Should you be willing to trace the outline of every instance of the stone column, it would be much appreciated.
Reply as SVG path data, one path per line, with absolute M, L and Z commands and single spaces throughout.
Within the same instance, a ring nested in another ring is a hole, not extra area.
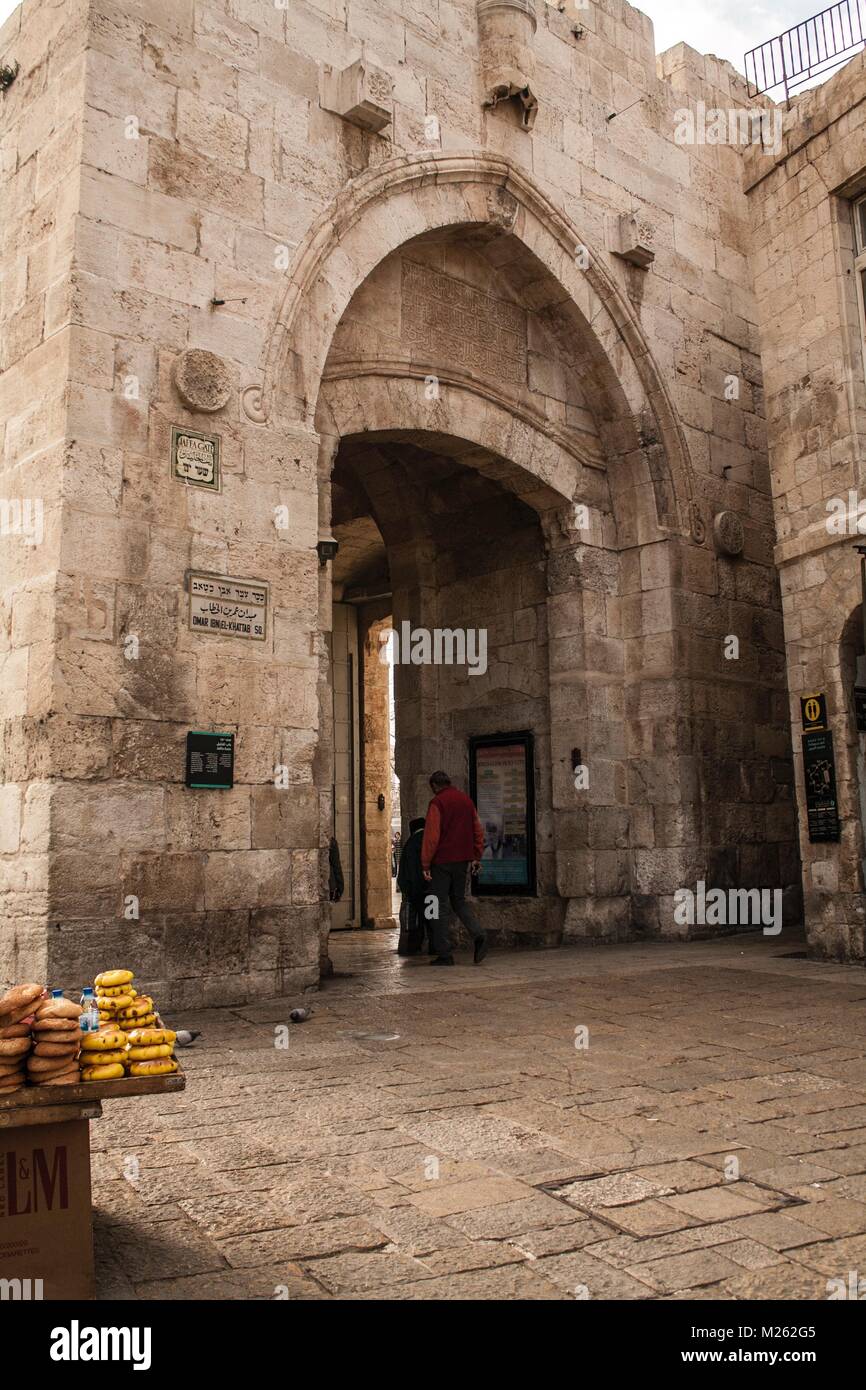
M 535 60 L 531 45 L 537 24 L 534 0 L 478 0 L 477 8 L 479 24 L 481 62 L 485 105 L 495 106 L 501 101 L 514 99 L 519 106 L 523 128 L 532 129 L 537 111 L 537 100 L 532 89 L 535 71 Z
M 389 665 L 381 660 L 382 645 L 379 638 L 391 627 L 390 613 L 382 613 L 382 606 L 391 607 L 386 599 L 378 604 L 364 605 L 359 614 L 360 689 L 361 695 L 360 725 L 362 730 L 361 745 L 362 922 L 364 926 L 376 928 L 393 927 L 390 862 L 391 856 L 391 810 Z M 380 808 L 378 799 L 381 794 L 384 798 L 384 806 Z
M 619 557 L 615 552 L 587 542 L 586 533 L 573 529 L 569 513 L 548 514 L 542 520 L 548 544 L 548 601 L 552 788 L 557 891 L 567 903 L 563 927 L 564 937 L 597 936 L 616 939 L 628 933 L 630 925 L 630 865 L 624 693 L 625 657 L 619 622 Z
M 442 760 L 438 704 L 438 675 L 433 666 L 398 663 L 395 667 L 395 697 L 397 730 L 396 771 L 400 782 L 402 822 L 407 827 L 410 819 L 424 814 L 431 796 L 427 778 Z M 399 633 L 404 619 L 413 627 L 436 627 L 437 604 L 435 570 L 435 547 L 432 542 L 414 539 L 388 547 L 388 556 L 392 587 L 392 614 L 395 631 Z

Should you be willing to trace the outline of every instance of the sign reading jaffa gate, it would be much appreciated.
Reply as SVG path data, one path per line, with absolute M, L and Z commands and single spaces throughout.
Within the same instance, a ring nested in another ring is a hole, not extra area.
M 180 426 L 172 426 L 171 465 L 174 478 L 183 483 L 217 492 L 221 491 L 220 448 L 220 436 L 206 434 Z
M 189 630 L 207 634 L 256 641 L 266 641 L 269 594 L 269 586 L 264 582 L 193 571 L 187 573 L 187 587 L 189 595 Z

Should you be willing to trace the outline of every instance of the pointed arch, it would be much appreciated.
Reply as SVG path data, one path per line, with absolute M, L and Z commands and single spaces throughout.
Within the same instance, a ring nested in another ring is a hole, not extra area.
M 411 239 L 442 228 L 466 228 L 482 234 L 512 237 L 535 258 L 544 277 L 545 300 L 572 326 L 593 376 L 596 404 L 623 454 L 637 453 L 654 498 L 657 523 L 662 532 L 689 534 L 699 543 L 704 537 L 687 446 L 673 403 L 638 319 L 605 265 L 605 259 L 526 174 L 502 155 L 435 151 L 403 156 L 368 170 L 350 183 L 312 225 L 297 252 L 286 293 L 277 308 L 268 338 L 260 403 L 256 402 L 256 418 L 275 418 L 287 426 L 312 427 L 330 343 L 354 292 L 380 262 Z M 588 268 L 580 269 L 577 252 L 588 251 Z

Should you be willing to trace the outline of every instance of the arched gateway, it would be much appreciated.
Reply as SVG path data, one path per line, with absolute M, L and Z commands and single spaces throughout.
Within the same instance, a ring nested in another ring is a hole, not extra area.
M 0 403 L 4 426 L 0 979 L 87 983 L 105 964 L 130 966 L 165 1008 L 230 1003 L 316 986 L 334 922 L 389 920 L 390 668 L 378 660 L 388 628 L 400 637 L 393 649 L 394 744 L 403 822 L 425 808 L 427 772 L 443 765 L 463 785 L 474 785 L 489 831 L 492 891 L 481 907 L 500 943 L 611 939 L 715 929 L 676 922 L 672 895 L 699 883 L 771 889 L 795 883 L 797 873 L 779 602 L 769 546 L 772 538 L 739 151 L 680 146 L 673 140 L 680 83 L 658 76 L 650 31 L 627 30 L 636 97 L 615 123 L 553 7 L 538 26 L 538 66 L 513 95 L 497 66 L 499 15 L 418 48 L 417 20 L 391 5 L 396 50 L 359 63 L 366 7 L 298 24 L 291 10 L 246 6 L 245 18 L 201 35 L 190 11 L 126 18 L 120 29 L 84 7 L 24 6 L 15 44 L 22 75 L 3 97 L 19 156 L 4 164 L 11 221 Z M 328 845 L 336 829 L 349 888 L 337 913 L 329 900 Z M 196 33 L 195 64 L 174 60 L 180 29 Z M 31 118 L 46 81 L 64 100 Z M 134 141 L 126 93 L 134 86 L 138 101 Z M 729 375 L 743 388 L 735 401 L 724 392 Z
M 393 161 L 356 179 L 314 224 L 296 255 L 289 288 L 275 316 L 256 415 L 273 429 L 316 433 L 320 531 L 342 544 L 331 571 L 321 574 L 319 616 L 338 644 L 322 657 L 319 717 L 325 835 L 335 831 L 347 877 L 347 894 L 330 919 L 338 926 L 392 922 L 385 850 L 390 839 L 387 704 L 378 646 L 392 628 L 404 638 L 396 669 L 396 760 L 403 826 L 427 806 L 426 776 L 440 764 L 478 795 L 479 775 L 494 779 L 487 808 L 491 839 L 504 833 L 496 799 L 516 795 L 512 829 L 526 816 L 532 874 L 497 894 L 491 870 L 481 912 L 499 939 L 549 944 L 584 934 L 611 938 L 673 930 L 672 896 L 705 870 L 710 856 L 699 786 L 676 755 L 695 702 L 682 651 L 685 624 L 677 609 L 676 578 L 706 535 L 682 432 L 640 324 L 596 252 L 525 174 L 500 157 L 428 153 Z M 446 632 L 485 642 L 484 669 L 435 657 L 435 634 Z M 496 767 L 495 735 L 512 761 L 528 746 L 526 800 Z M 680 819 L 677 833 L 659 836 L 647 824 L 647 803 L 661 797 Z M 405 644 L 416 633 L 431 633 L 431 650 L 413 661 Z

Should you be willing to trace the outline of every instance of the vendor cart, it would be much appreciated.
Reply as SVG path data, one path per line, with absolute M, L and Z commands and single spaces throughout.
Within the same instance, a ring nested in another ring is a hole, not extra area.
M 56 1300 L 93 1298 L 94 1278 L 89 1124 L 102 1115 L 102 1101 L 124 1097 L 179 1092 L 186 1086 L 182 1072 L 163 1076 L 137 1077 L 60 1086 L 26 1086 L 0 1097 L 0 1299 Z

